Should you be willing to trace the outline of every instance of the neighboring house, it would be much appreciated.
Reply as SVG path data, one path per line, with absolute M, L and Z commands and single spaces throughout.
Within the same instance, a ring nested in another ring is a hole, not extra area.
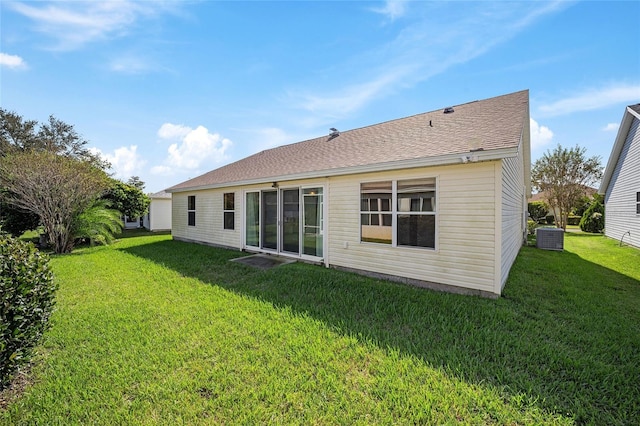
M 530 143 L 528 90 L 438 110 L 343 132 L 333 129 L 330 135 L 266 150 L 166 189 L 172 194 L 172 233 L 174 239 L 284 256 L 431 288 L 494 297 L 500 295 L 512 264 L 526 236 L 527 198 L 530 194 Z
M 124 229 L 136 229 L 142 227 L 143 223 L 143 218 L 141 217 L 129 217 L 125 215 L 124 217 L 123 215 L 123 221 Z
M 143 218 L 143 227 L 151 231 L 164 231 L 171 230 L 171 216 L 172 218 L 171 194 L 164 191 L 161 191 L 150 195 L 149 194 L 150 202 L 148 213 Z
M 600 187 L 599 193 L 604 195 L 605 207 L 605 235 L 640 248 L 640 103 L 626 107 Z

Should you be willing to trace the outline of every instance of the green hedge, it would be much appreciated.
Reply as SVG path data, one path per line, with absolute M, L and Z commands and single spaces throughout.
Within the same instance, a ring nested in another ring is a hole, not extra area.
M 21 241 L 0 233 L 0 390 L 7 387 L 19 366 L 29 362 L 33 348 L 37 345 L 48 326 L 49 318 L 53 310 L 56 287 L 47 255 L 38 251 L 32 243 Z
M 581 218 L 581 216 L 569 215 L 567 219 L 567 224 L 570 225 L 579 225 Z
M 582 231 L 587 232 L 594 233 L 598 233 L 603 231 L 604 227 L 604 207 L 599 201 L 595 201 L 585 212 L 580 221 L 579 225 Z

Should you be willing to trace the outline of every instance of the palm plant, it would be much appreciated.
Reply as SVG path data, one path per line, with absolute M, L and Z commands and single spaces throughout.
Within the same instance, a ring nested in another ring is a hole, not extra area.
M 91 245 L 100 244 L 110 244 L 114 239 L 114 234 L 121 233 L 123 225 L 121 219 L 121 214 L 118 210 L 110 209 L 111 203 L 107 200 L 99 199 L 75 218 L 74 223 L 74 237 L 79 239 L 84 238 L 88 239 Z

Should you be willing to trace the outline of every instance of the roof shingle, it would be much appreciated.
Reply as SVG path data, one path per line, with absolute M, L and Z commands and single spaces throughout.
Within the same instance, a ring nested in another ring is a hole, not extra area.
M 352 130 L 342 131 L 338 137 L 332 138 L 328 135 L 263 151 L 168 188 L 170 192 L 259 180 L 269 181 L 289 175 L 327 172 L 355 167 L 467 153 L 471 150 L 480 149 L 484 151 L 518 147 L 528 116 L 528 90 L 454 106 L 454 112 L 445 114 L 443 109 L 433 111 Z

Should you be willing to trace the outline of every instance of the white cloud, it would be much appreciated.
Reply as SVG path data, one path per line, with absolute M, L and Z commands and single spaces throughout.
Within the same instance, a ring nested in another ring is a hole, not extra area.
M 137 145 L 131 145 L 132 146 L 118 148 L 112 153 L 104 153 L 100 150 L 96 148 L 90 149 L 93 153 L 98 155 L 103 159 L 109 162 L 116 178 L 127 179 L 132 176 L 139 175 L 142 168 L 146 163 L 137 152 Z
M 153 16 L 172 7 L 171 3 L 159 2 L 136 2 L 128 0 L 88 1 L 56 2 L 52 1 L 27 4 L 23 2 L 10 3 L 8 7 L 34 21 L 36 30 L 56 40 L 56 44 L 52 48 L 56 50 L 71 50 L 79 48 L 86 44 L 97 40 L 123 36 L 140 18 Z
M 231 147 L 232 143 L 229 139 L 224 138 L 219 134 L 215 133 L 211 133 L 203 125 L 193 129 L 187 126 L 168 123 L 164 123 L 158 131 L 158 135 L 161 139 L 168 140 L 177 140 L 178 142 L 171 144 L 168 148 L 168 155 L 163 165 L 153 167 L 152 172 L 158 174 L 166 174 L 174 169 L 189 170 L 195 170 L 205 163 L 220 163 L 226 159 L 226 151 Z
M 548 127 L 539 125 L 538 122 L 531 118 L 530 121 L 531 145 L 532 150 L 538 149 L 549 144 L 553 138 L 553 133 Z
M 583 111 L 602 109 L 620 104 L 625 105 L 637 102 L 640 97 L 640 84 L 627 84 L 623 83 L 597 89 L 590 89 L 546 105 L 542 105 L 539 109 L 545 116 L 556 116 Z
M 318 119 L 322 118 L 326 122 L 341 118 L 365 106 L 374 100 L 411 87 L 434 76 L 445 72 L 451 67 L 471 61 L 521 32 L 544 16 L 558 11 L 567 5 L 563 2 L 540 3 L 536 2 L 520 2 L 504 3 L 477 2 L 465 3 L 464 9 L 453 3 L 417 2 L 412 9 L 411 22 L 390 42 L 359 55 L 355 55 L 348 61 L 324 72 L 339 72 L 341 81 L 346 81 L 342 87 L 319 88 L 313 92 L 293 88 L 288 91 L 285 101 L 297 108 L 311 112 Z M 388 8 L 399 7 L 387 3 Z
M 603 128 L 601 129 L 604 131 L 617 131 L 619 127 L 619 123 L 609 123 Z
M 406 11 L 406 0 L 387 0 L 383 8 L 376 8 L 370 9 L 374 12 L 384 15 L 392 21 L 404 15 Z
M 157 133 L 158 136 L 163 139 L 182 139 L 193 130 L 191 128 L 183 125 L 177 125 L 170 123 L 164 123 L 160 128 Z
M 7 54 L 5 53 L 0 53 L 0 66 L 15 69 L 23 69 L 27 68 L 27 64 L 20 56 Z

